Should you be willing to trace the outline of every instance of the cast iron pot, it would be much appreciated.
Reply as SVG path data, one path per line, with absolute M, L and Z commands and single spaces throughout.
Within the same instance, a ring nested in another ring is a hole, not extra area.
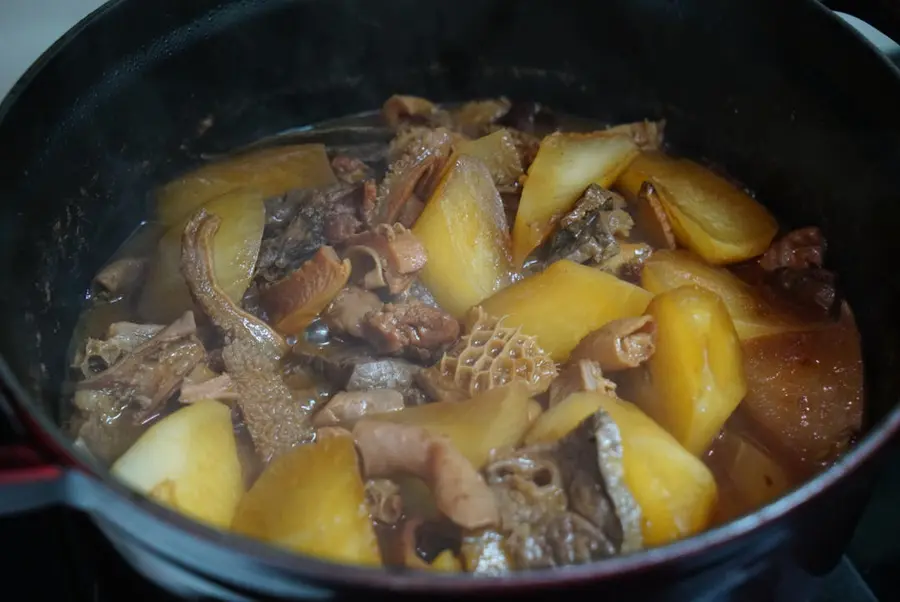
M 810 0 L 533 0 L 428 1 L 300 0 L 123 0 L 108 4 L 74 28 L 29 70 L 0 107 L 0 344 L 3 405 L 22 442 L 0 454 L 0 508 L 8 512 L 64 503 L 87 512 L 125 557 L 150 578 L 179 593 L 230 598 L 289 597 L 327 598 L 357 594 L 539 595 L 563 588 L 622 599 L 801 599 L 806 582 L 798 576 L 822 574 L 836 564 L 867 495 L 877 453 L 900 426 L 900 282 L 893 276 L 900 248 L 900 73 L 824 6 Z M 395 91 L 448 101 L 503 95 L 610 122 L 666 117 L 668 139 L 677 151 L 721 165 L 752 188 L 787 225 L 819 224 L 830 242 L 829 257 L 858 318 L 863 338 L 869 433 L 850 454 L 818 478 L 755 514 L 670 546 L 585 566 L 481 580 L 334 566 L 201 526 L 131 493 L 77 453 L 58 427 L 67 344 L 91 277 L 152 209 L 146 193 L 166 179 L 199 163 L 201 153 L 220 152 L 291 127 L 374 108 Z M 890 0 L 868 0 L 849 9 L 900 40 L 900 9 Z M 210 116 L 215 124 L 205 131 L 197 126 Z

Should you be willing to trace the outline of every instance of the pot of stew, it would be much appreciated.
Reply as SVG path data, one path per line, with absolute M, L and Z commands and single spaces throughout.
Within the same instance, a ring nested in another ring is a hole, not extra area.
M 61 503 L 86 512 L 133 566 L 172 591 L 189 596 L 330 598 L 356 594 L 540 596 L 560 590 L 652 600 L 803 599 L 807 576 L 821 575 L 836 564 L 866 500 L 879 453 L 900 425 L 900 287 L 890 262 L 900 254 L 897 201 L 900 188 L 900 73 L 825 7 L 814 1 L 411 2 L 162 0 L 150 3 L 123 0 L 106 5 L 67 34 L 23 77 L 0 107 L 2 404 L 19 442 L 0 454 L 0 510 L 13 513 Z M 900 14 L 892 4 L 871 0 L 860 13 L 889 34 L 900 34 Z

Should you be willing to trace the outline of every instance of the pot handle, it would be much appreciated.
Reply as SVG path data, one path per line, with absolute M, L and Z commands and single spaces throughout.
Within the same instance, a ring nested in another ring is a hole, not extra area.
M 900 44 L 900 1 L 896 0 L 821 0 L 823 5 L 832 10 L 842 12 L 853 16 L 867 23 L 892 39 L 895 43 Z
M 24 443 L 23 429 L 5 395 L 0 390 L 0 516 L 8 515 L 38 509 L 61 502 L 64 496 L 65 478 L 66 471 L 61 467 L 47 462 L 38 451 Z

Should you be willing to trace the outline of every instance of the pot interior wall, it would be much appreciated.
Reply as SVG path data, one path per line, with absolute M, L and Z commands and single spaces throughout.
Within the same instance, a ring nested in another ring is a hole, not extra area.
M 199 154 L 222 151 L 283 129 L 377 107 L 390 93 L 405 92 L 445 101 L 499 95 L 540 101 L 565 112 L 610 121 L 666 117 L 668 139 L 677 151 L 714 161 L 749 186 L 787 225 L 819 224 L 830 242 L 830 262 L 839 272 L 864 334 L 871 419 L 883 417 L 898 396 L 900 281 L 890 275 L 887 261 L 900 256 L 898 193 L 900 189 L 900 79 L 848 31 L 811 2 L 712 2 L 701 0 L 608 0 L 604 2 L 461 0 L 451 3 L 335 1 L 168 1 L 118 2 L 66 43 L 12 93 L 0 111 L 0 326 L 0 352 L 19 381 L 47 412 L 54 412 L 66 371 L 64 355 L 91 276 L 150 212 L 149 191 L 167 178 L 200 162 Z M 215 125 L 201 134 L 198 126 L 211 116 Z

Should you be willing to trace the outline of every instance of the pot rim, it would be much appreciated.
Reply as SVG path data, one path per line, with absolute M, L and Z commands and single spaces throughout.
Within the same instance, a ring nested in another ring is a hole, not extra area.
M 64 465 L 75 469 L 147 515 L 209 545 L 218 546 L 296 579 L 308 577 L 312 583 L 337 582 L 347 586 L 410 592 L 457 593 L 479 592 L 487 593 L 512 587 L 546 588 L 562 584 L 573 585 L 631 575 L 678 560 L 694 559 L 703 553 L 718 549 L 778 520 L 834 486 L 869 461 L 900 429 L 900 406 L 896 406 L 830 467 L 790 492 L 751 514 L 666 545 L 583 565 L 515 572 L 495 577 L 408 571 L 398 571 L 337 564 L 284 550 L 238 534 L 209 527 L 156 503 L 126 487 L 111 476 L 108 469 L 97 462 L 82 457 L 60 427 L 39 409 L 0 355 L 0 381 L 12 395 L 13 404 L 38 431 L 29 433 Z M 0 124 L 23 90 L 40 74 L 46 63 L 62 51 L 72 39 L 127 0 L 109 0 L 76 24 L 43 53 L 14 84 L 0 103 Z M 900 79 L 900 69 L 863 36 L 817 0 L 806 0 L 826 18 L 830 18 L 859 43 L 863 43 Z M 127 523 L 114 520 L 108 516 L 97 516 L 103 520 L 111 521 L 160 555 L 171 556 L 171 551 L 154 544 L 151 537 L 133 533 Z

